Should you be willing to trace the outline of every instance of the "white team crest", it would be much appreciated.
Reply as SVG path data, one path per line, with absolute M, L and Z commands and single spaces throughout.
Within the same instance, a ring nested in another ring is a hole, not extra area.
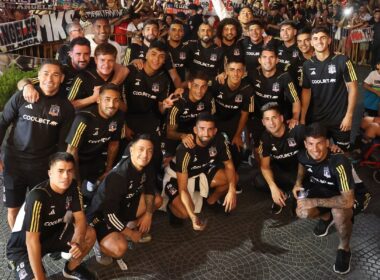
M 280 91 L 280 87 L 279 82 L 278 84 L 277 82 L 273 84 L 272 89 L 273 92 L 279 92 Z
M 240 53 L 239 49 L 234 49 L 234 53 L 233 51 L 234 56 L 239 56 L 240 54 Z
M 296 50 L 294 50 L 292 54 L 293 59 L 294 58 L 298 56 L 298 51 Z
M 333 74 L 336 73 L 336 66 L 332 64 L 328 65 L 328 72 L 329 74 Z
M 48 114 L 52 116 L 58 116 L 60 111 L 60 107 L 57 105 L 51 105 L 50 109 Z
M 109 125 L 109 130 L 108 128 L 109 132 L 113 132 L 116 131 L 117 127 L 117 122 L 116 121 L 112 121 Z
M 197 106 L 197 111 L 200 111 L 204 110 L 205 106 L 204 107 L 204 103 L 200 102 Z
M 211 54 L 210 59 L 212 61 L 216 61 L 217 59 L 217 54 L 213 54 L 215 53 Z
M 216 156 L 217 152 L 216 148 L 213 146 L 209 148 L 209 153 L 210 157 L 212 157 Z
M 296 142 L 294 138 L 288 138 L 288 143 L 289 147 L 295 147 L 296 146 Z
M 237 96 L 236 94 L 235 101 L 235 102 L 239 103 L 242 102 L 243 97 L 241 96 L 243 95 L 239 94 Z
M 184 52 L 180 52 L 179 55 L 179 57 L 181 60 L 185 60 L 186 58 L 186 53 Z
M 327 178 L 331 178 L 331 175 L 328 167 L 324 167 L 324 171 L 323 172 L 325 177 Z
M 152 91 L 155 92 L 159 92 L 159 84 L 157 83 L 153 83 L 152 87 Z

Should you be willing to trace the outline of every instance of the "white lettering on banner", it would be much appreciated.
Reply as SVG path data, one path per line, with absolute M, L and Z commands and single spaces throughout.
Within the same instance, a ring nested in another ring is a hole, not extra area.
M 0 50 L 4 52 L 8 52 L 17 49 L 37 44 L 40 42 L 38 36 L 38 27 L 37 22 L 35 17 L 31 17 L 24 20 L 11 22 L 9 23 L 0 24 Z
M 354 43 L 369 42 L 373 40 L 373 29 L 370 27 L 366 27 L 368 28 L 364 28 L 351 30 L 350 35 L 353 44 Z
M 41 16 L 37 16 L 37 21 L 40 31 L 40 35 L 43 42 L 48 42 L 59 41 L 63 39 L 66 39 L 67 35 L 65 31 L 66 26 L 71 23 L 74 16 L 75 12 L 74 10 L 68 10 L 66 11 L 61 11 L 48 14 L 45 14 Z

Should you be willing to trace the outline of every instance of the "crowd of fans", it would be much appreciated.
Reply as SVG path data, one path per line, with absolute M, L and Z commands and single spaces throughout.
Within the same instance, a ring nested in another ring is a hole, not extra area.
M 36 79 L 26 79 L 19 82 L 17 91 L 7 103 L 0 120 L 0 144 L 5 138 L 8 127 L 13 126 L 7 137 L 0 166 L 4 173 L 5 188 L 4 201 L 8 211 L 8 222 L 12 231 L 7 248 L 7 256 L 19 279 L 44 279 L 45 274 L 41 259 L 46 253 L 65 252 L 68 259 L 63 271 L 64 277 L 71 279 L 95 279 L 95 275 L 80 263 L 93 247 L 98 264 L 107 265 L 116 260 L 122 269 L 129 242 L 148 242 L 153 239 L 149 233 L 155 210 L 167 211 L 171 226 L 180 226 L 189 219 L 194 230 L 201 231 L 208 225 L 198 215 L 205 208 L 228 213 L 238 207 L 237 197 L 243 190 L 239 183 L 238 166 L 250 155 L 251 168 L 257 170 L 252 187 L 266 191 L 271 195 L 273 202 L 271 210 L 274 215 L 281 214 L 283 207 L 290 206 L 299 218 L 319 219 L 313 234 L 323 237 L 334 223 L 340 240 L 333 269 L 337 274 L 349 273 L 351 260 L 350 241 L 354 216 L 366 208 L 371 196 L 347 157 L 352 149 L 351 131 L 358 92 L 358 81 L 352 61 L 343 53 L 350 54 L 350 30 L 370 26 L 374 31 L 373 41 L 359 44 L 361 63 L 372 58 L 374 70 L 364 81 L 366 115 L 362 124 L 363 134 L 359 148 L 364 153 L 380 134 L 379 108 L 380 68 L 379 40 L 380 12 L 375 3 L 365 4 L 311 1 L 284 1 L 277 3 L 246 2 L 229 17 L 219 19 L 215 16 L 205 17 L 201 6 L 186 2 L 188 13 L 164 14 L 165 9 L 180 7 L 171 1 L 155 1 L 153 7 L 141 5 L 139 13 L 129 14 L 129 22 L 125 30 L 130 40 L 119 43 L 112 39 L 112 33 L 124 20 L 95 19 L 88 33 L 79 20 L 67 26 L 69 41 L 58 50 L 57 60 L 46 60 L 40 68 Z

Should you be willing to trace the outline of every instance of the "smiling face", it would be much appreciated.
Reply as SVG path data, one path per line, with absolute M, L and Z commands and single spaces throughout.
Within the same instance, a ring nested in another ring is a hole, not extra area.
M 222 36 L 225 41 L 231 42 L 235 40 L 236 40 L 237 33 L 237 29 L 236 29 L 235 25 L 231 24 L 228 24 L 224 26 L 222 32 Z
M 73 49 L 69 52 L 70 58 L 71 56 L 71 62 L 73 67 L 78 70 L 82 70 L 86 68 L 88 65 L 90 61 L 90 49 L 88 46 L 84 45 L 74 45 Z
M 198 33 L 198 37 L 201 41 L 205 43 L 209 43 L 212 41 L 213 37 L 213 31 L 210 25 L 206 24 L 202 24 L 199 26 Z
M 95 56 L 95 60 L 97 72 L 104 77 L 110 76 L 114 68 L 116 61 L 116 59 L 114 55 L 108 54 L 100 54 L 97 56 Z
M 311 38 L 311 44 L 314 48 L 315 52 L 322 53 L 328 51 L 329 46 L 331 42 L 331 39 L 328 34 L 327 34 L 323 32 L 320 32 L 313 34 Z
M 179 42 L 183 39 L 184 33 L 184 29 L 182 25 L 180 24 L 171 24 L 170 27 L 168 34 L 170 39 L 171 40 L 175 42 Z
M 40 85 L 40 87 L 44 94 L 48 96 L 52 96 L 56 94 L 58 91 L 60 86 L 64 79 L 64 76 L 59 66 L 54 64 L 44 64 L 41 68 L 38 73 L 38 77 Z
M 154 71 L 158 71 L 164 64 L 165 63 L 166 53 L 163 51 L 156 48 L 150 48 L 146 54 L 146 63 L 147 67 L 148 67 Z
M 256 44 L 262 41 L 263 39 L 262 32 L 263 34 L 263 29 L 258 25 L 250 25 L 249 28 L 249 36 L 252 42 Z
M 263 113 L 263 115 L 262 122 L 267 131 L 276 136 L 282 133 L 280 132 L 285 128 L 283 120 L 283 116 L 275 110 L 268 110 Z
M 103 117 L 107 119 L 113 117 L 117 112 L 119 108 L 120 104 L 120 94 L 119 92 L 114 90 L 107 89 L 100 93 L 97 103 L 98 103 L 98 106 L 99 114 Z
M 329 140 L 324 137 L 320 137 L 316 138 L 312 137 L 306 137 L 306 138 L 304 142 L 307 152 L 315 161 L 319 162 L 325 159 L 328 153 Z
M 311 42 L 311 38 L 310 34 L 304 33 L 297 35 L 297 45 L 300 51 L 304 54 L 309 53 L 312 49 Z
M 197 125 L 194 128 L 194 132 L 196 136 L 196 142 L 202 146 L 207 146 L 217 133 L 217 128 L 215 127 L 215 123 L 211 121 L 199 121 L 195 124 Z
M 153 143 L 149 140 L 140 139 L 131 145 L 130 149 L 131 159 L 132 163 L 137 170 L 141 170 L 146 166 L 148 165 L 152 158 L 153 154 Z
M 94 41 L 98 44 L 103 43 L 108 41 L 111 31 L 111 27 L 107 19 L 98 19 L 94 22 L 93 26 L 94 36 Z
M 229 81 L 234 84 L 239 84 L 244 76 L 245 70 L 244 64 L 239 62 L 230 62 L 232 63 L 228 63 L 226 69 L 226 73 Z
M 280 37 L 284 42 L 288 42 L 290 43 L 295 41 L 295 38 L 297 31 L 293 26 L 285 24 L 286 25 L 281 26 L 280 33 Z
M 143 30 L 142 34 L 145 40 L 151 43 L 151 42 L 155 41 L 158 37 L 159 31 L 159 27 L 155 24 L 147 24 L 143 29 Z
M 193 79 L 188 85 L 189 89 L 189 97 L 192 102 L 196 102 L 201 100 L 205 95 L 207 91 L 208 87 L 208 81 L 206 80 L 195 78 L 197 79 Z
M 269 72 L 275 69 L 278 62 L 278 59 L 274 51 L 264 50 L 261 54 L 258 60 L 263 70 Z

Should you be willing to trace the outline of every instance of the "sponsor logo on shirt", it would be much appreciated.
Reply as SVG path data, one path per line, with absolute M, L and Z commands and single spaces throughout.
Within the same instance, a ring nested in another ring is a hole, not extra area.
M 312 84 L 324 84 L 335 83 L 336 81 L 336 79 L 321 79 L 319 80 L 311 80 Z
M 112 137 L 103 137 L 103 138 L 96 140 L 88 140 L 88 143 L 93 144 L 104 143 L 108 142 L 111 138 Z
M 200 102 L 197 106 L 197 111 L 201 111 L 204 110 L 205 107 L 203 102 Z
M 186 53 L 184 52 L 180 52 L 179 55 L 179 57 L 181 60 L 185 60 L 186 58 Z
M 136 96 L 142 96 L 152 99 L 157 99 L 157 96 L 144 92 L 140 91 L 133 91 L 132 94 Z
M 323 172 L 324 176 L 327 178 L 331 178 L 331 176 L 329 168 L 325 166 Z
M 280 88 L 280 86 L 278 82 L 274 83 L 273 82 L 272 91 L 275 92 L 279 92 Z
M 117 127 L 117 122 L 116 121 L 112 121 L 109 125 L 109 130 L 108 128 L 109 132 L 113 132 L 116 131 Z
M 239 103 L 242 102 L 243 97 L 241 96 L 243 95 L 239 94 L 237 96 L 236 94 L 235 101 L 235 102 Z
M 99 128 L 95 128 L 95 132 L 91 135 L 96 136 L 99 134 Z
M 52 126 L 57 126 L 58 124 L 57 122 L 42 118 L 28 115 L 25 114 L 21 117 L 25 120 L 33 122 L 40 123 Z
M 210 157 L 212 157 L 216 156 L 217 152 L 217 151 L 216 147 L 212 146 L 209 148 L 209 153 Z
M 51 215 L 55 215 L 55 210 L 53 208 L 49 213 L 48 215 L 50 216 Z
M 334 64 L 330 64 L 329 66 L 328 64 L 328 72 L 329 74 L 333 74 L 336 73 L 336 66 Z
M 29 104 L 25 106 L 25 108 L 32 109 L 33 109 L 33 108 L 32 104 Z
M 57 105 L 51 105 L 50 109 L 48 114 L 52 116 L 56 116 L 55 117 L 59 115 L 60 109 L 61 108 Z
M 296 146 L 296 142 L 294 138 L 288 138 L 288 143 L 289 147 L 295 147 Z
M 152 87 L 152 91 L 155 92 L 159 92 L 159 84 L 157 83 L 153 83 Z
M 63 218 L 60 218 L 56 220 L 51 222 L 46 222 L 45 221 L 44 226 L 48 227 L 56 225 L 62 222 L 63 222 Z
M 135 85 L 138 85 L 136 86 L 140 85 L 140 81 L 142 81 L 140 79 L 136 79 Z

